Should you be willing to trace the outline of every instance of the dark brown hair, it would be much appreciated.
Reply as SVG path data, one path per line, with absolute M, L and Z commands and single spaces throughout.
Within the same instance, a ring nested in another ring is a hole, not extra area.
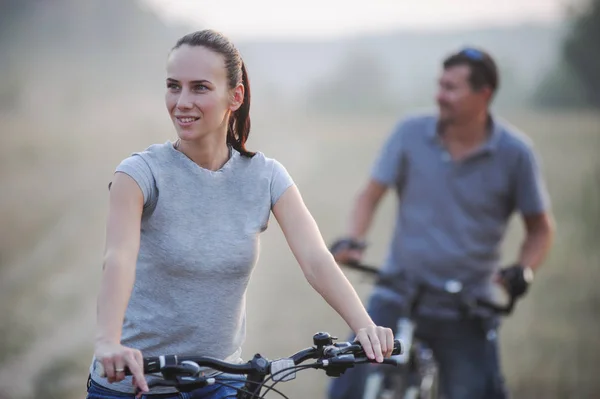
M 497 66 L 492 57 L 486 51 L 476 48 L 468 47 L 446 58 L 443 63 L 444 69 L 460 65 L 468 65 L 470 68 L 469 82 L 473 90 L 477 91 L 488 85 L 492 91 L 492 96 L 497 91 L 499 83 L 499 76 Z
M 183 45 L 196 46 L 202 46 L 224 56 L 229 87 L 233 89 L 237 84 L 242 83 L 244 87 L 244 96 L 242 104 L 233 114 L 228 123 L 227 138 L 227 143 L 235 149 L 242 155 L 248 157 L 253 157 L 255 153 L 246 150 L 245 144 L 249 136 L 251 124 L 250 119 L 250 102 L 251 98 L 250 85 L 245 65 L 238 50 L 229 39 L 220 33 L 213 30 L 208 29 L 191 33 L 180 38 L 175 45 L 172 50 L 175 50 Z

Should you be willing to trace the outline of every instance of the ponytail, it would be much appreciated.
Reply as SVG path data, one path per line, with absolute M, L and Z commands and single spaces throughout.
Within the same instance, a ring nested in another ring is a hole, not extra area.
M 230 145 L 243 156 L 252 157 L 256 154 L 245 149 L 245 144 L 249 136 L 251 124 L 249 110 L 250 112 L 250 106 L 251 94 L 249 81 L 245 65 L 242 60 L 241 69 L 241 82 L 244 87 L 244 95 L 242 104 L 231 116 L 228 123 L 227 142 Z

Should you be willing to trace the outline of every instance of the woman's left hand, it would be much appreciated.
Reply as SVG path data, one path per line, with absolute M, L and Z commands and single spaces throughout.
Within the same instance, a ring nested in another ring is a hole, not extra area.
M 369 359 L 374 359 L 380 363 L 386 358 L 390 357 L 394 348 L 394 336 L 392 330 L 389 328 L 374 325 L 361 329 L 356 333 L 356 338 L 360 343 Z

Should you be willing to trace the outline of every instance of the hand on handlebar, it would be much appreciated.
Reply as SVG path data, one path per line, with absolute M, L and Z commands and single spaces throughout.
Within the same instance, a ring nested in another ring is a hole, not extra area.
M 133 385 L 140 389 L 141 393 L 148 392 L 149 390 L 144 374 L 143 358 L 142 353 L 138 350 L 132 349 L 119 344 L 111 343 L 97 343 L 95 351 L 95 357 L 101 364 L 105 375 L 109 383 L 122 381 L 125 377 L 125 368 L 127 367 L 133 376 Z
M 373 325 L 359 330 L 356 336 L 356 340 L 359 341 L 365 353 L 369 359 L 374 359 L 379 363 L 383 362 L 384 358 L 388 358 L 391 356 L 394 349 L 394 335 L 392 329 Z
M 363 242 L 359 242 L 349 238 L 336 240 L 329 249 L 337 263 L 358 263 L 361 261 L 364 250 L 366 248 L 366 244 Z
M 531 269 L 524 267 L 520 263 L 503 269 L 497 274 L 500 281 L 505 287 L 511 296 L 515 299 L 525 295 L 533 279 L 533 273 Z

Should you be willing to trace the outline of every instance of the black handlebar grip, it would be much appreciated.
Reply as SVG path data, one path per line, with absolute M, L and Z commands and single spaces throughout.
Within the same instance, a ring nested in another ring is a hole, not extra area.
M 392 355 L 399 355 L 403 353 L 404 352 L 403 348 L 404 348 L 401 341 L 395 338 L 394 343 L 394 347 L 392 353 Z M 358 351 L 354 351 L 355 354 L 359 356 L 363 356 L 365 354 L 363 349 L 358 342 L 355 346 L 357 347 Z M 343 350 L 346 348 L 334 348 L 334 350 Z M 338 353 L 333 353 L 331 354 L 335 355 Z M 359 341 L 354 341 L 357 342 Z
M 395 341 L 394 339 L 394 348 L 392 354 L 393 355 L 399 355 L 403 353 L 404 352 L 403 348 L 402 343 L 401 341 L 396 339 Z
M 143 373 L 148 374 L 160 372 L 160 357 L 145 357 L 143 360 Z M 99 361 L 97 359 L 96 364 L 96 370 L 100 377 L 106 378 L 106 374 L 104 369 L 104 365 Z M 127 376 L 133 375 L 127 365 L 124 368 L 124 374 Z

